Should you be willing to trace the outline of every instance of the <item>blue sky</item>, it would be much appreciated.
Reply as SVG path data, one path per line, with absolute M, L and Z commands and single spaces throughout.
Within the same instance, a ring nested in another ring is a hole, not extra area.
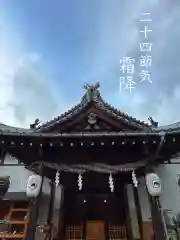
M 180 20 L 180 13 L 179 2 L 175 0 L 153 0 L 149 1 L 139 0 L 53 0 L 0 0 L 0 121 L 7 124 L 19 126 L 27 126 L 38 116 L 43 122 L 50 119 L 71 107 L 79 101 L 84 92 L 83 83 L 95 83 L 98 79 L 101 85 L 100 89 L 103 98 L 116 107 L 146 122 L 149 115 L 162 124 L 179 121 L 180 117 L 179 103 L 180 95 L 179 75 L 180 71 L 178 66 L 180 62 L 177 52 L 180 40 L 180 30 L 176 23 Z M 152 85 L 148 82 L 139 83 L 138 66 L 133 79 L 137 82 L 136 87 L 131 94 L 127 91 L 120 91 L 119 87 L 120 69 L 119 60 L 123 57 L 133 57 L 136 61 L 139 57 L 139 44 L 141 40 L 139 36 L 140 27 L 139 20 L 143 12 L 150 12 L 153 17 L 152 27 L 153 31 L 152 68 Z

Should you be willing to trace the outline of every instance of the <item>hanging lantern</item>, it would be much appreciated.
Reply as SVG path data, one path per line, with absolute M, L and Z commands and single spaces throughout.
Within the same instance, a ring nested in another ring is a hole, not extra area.
M 154 173 L 148 173 L 145 178 L 147 189 L 150 196 L 156 197 L 161 195 L 162 191 L 161 181 L 158 175 Z
M 60 175 L 59 171 L 56 172 L 55 181 L 56 187 L 58 187 L 60 182 Z
M 41 187 L 42 181 L 42 177 L 38 175 L 33 175 L 29 177 L 26 190 L 26 193 L 28 197 L 37 197 L 38 193 L 39 194 Z
M 132 174 L 132 180 L 135 188 L 136 187 L 137 188 L 138 187 L 138 183 L 135 172 L 133 169 Z
M 83 179 L 82 174 L 78 174 L 78 187 L 79 191 L 81 191 L 83 186 Z
M 114 192 L 114 183 L 113 178 L 111 173 L 109 176 L 109 187 L 111 192 Z

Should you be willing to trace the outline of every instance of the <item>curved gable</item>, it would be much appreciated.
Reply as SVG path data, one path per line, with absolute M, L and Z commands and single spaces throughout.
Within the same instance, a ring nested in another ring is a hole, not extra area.
M 149 125 L 130 116 L 113 107 L 109 104 L 103 100 L 98 89 L 99 87 L 99 83 L 94 85 L 90 85 L 86 84 L 85 87 L 86 92 L 82 98 L 81 102 L 63 114 L 48 122 L 38 127 L 35 131 L 42 132 L 74 132 L 95 131 L 129 131 L 149 131 L 152 129 Z

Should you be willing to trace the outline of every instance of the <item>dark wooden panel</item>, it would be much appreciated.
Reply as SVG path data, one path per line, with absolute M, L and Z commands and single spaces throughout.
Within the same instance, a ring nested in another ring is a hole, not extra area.
M 125 212 L 123 195 L 119 196 L 118 196 L 111 194 L 96 194 L 96 195 L 78 193 L 72 192 L 74 191 L 65 190 L 65 197 L 64 201 L 65 207 L 64 209 L 65 213 L 65 220 L 67 223 L 74 224 L 79 224 L 86 221 L 87 220 L 94 220 L 98 221 L 102 220 L 108 223 L 117 224 L 123 225 L 125 220 Z
M 105 240 L 105 222 L 101 221 L 87 221 L 86 224 L 86 239 L 89 240 Z

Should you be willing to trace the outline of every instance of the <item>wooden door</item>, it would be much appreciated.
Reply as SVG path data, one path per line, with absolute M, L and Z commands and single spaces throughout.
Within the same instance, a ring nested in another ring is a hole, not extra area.
M 102 221 L 87 221 L 86 226 L 86 240 L 105 240 L 105 223 Z
M 145 221 L 147 222 L 143 222 L 143 239 L 146 240 L 153 240 L 154 239 L 154 235 L 152 221 Z

